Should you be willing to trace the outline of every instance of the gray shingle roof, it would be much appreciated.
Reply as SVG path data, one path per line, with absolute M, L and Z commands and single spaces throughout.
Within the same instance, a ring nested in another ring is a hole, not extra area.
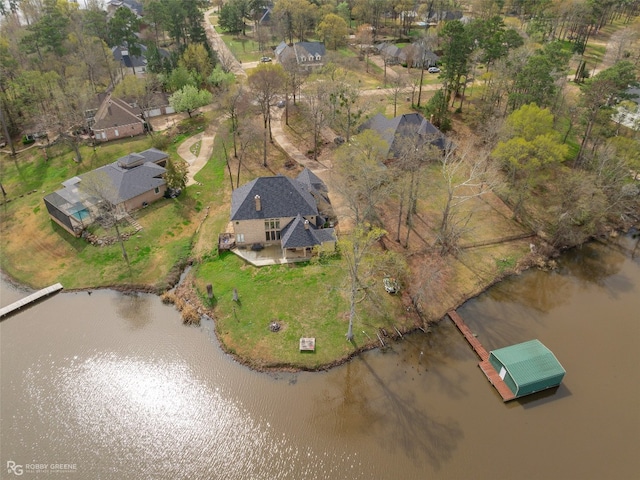
M 285 63 L 289 58 L 294 58 L 298 64 L 305 65 L 313 65 L 311 64 L 322 62 L 326 53 L 326 49 L 324 44 L 319 42 L 300 42 L 290 46 L 284 42 L 281 42 L 275 49 L 274 51 L 280 63 Z M 319 55 L 320 59 L 316 59 Z M 313 60 L 309 58 L 313 56 Z
M 161 160 L 168 158 L 168 154 L 154 148 L 149 149 L 138 153 L 132 153 L 118 159 L 115 163 L 120 167 L 129 169 L 143 164 L 146 162 L 156 163 Z
M 305 167 L 305 169 L 295 179 L 307 186 L 310 191 L 313 190 L 326 193 L 328 190 L 326 186 L 322 180 L 316 175 L 312 171 Z
M 95 118 L 96 123 L 92 127 L 94 131 L 112 127 L 124 126 L 139 123 L 144 123 L 144 120 L 140 118 L 141 109 L 132 107 L 122 100 L 109 95 L 104 101 L 96 113 Z
M 300 43 L 294 44 L 294 48 L 298 56 L 301 54 L 304 55 L 308 55 L 310 54 L 314 56 L 318 55 L 323 58 L 326 53 L 326 49 L 324 43 L 318 42 L 298 42 Z
M 116 62 L 121 62 L 124 66 L 129 68 L 136 67 L 146 67 L 147 63 L 146 55 L 147 51 L 147 47 L 139 43 L 136 47 L 140 49 L 141 53 L 140 55 L 133 55 L 129 54 L 129 49 L 127 45 L 121 46 L 116 46 L 112 47 L 112 53 Z
M 401 152 L 401 146 L 404 138 L 410 135 L 419 135 L 436 147 L 444 150 L 445 144 L 445 137 L 438 129 L 421 115 L 417 113 L 411 113 L 402 115 L 389 119 L 382 114 L 378 114 L 366 122 L 360 127 L 360 131 L 370 129 L 375 131 L 388 143 L 389 147 L 387 157 L 397 157 Z
M 273 218 L 294 217 L 299 214 L 305 216 L 317 216 L 318 212 L 315 199 L 301 182 L 281 175 L 269 177 L 259 177 L 233 191 L 231 206 L 231 220 L 244 220 Z M 256 196 L 260 197 L 261 210 L 256 210 Z
M 333 228 L 321 229 L 317 229 L 300 215 L 297 215 L 295 219 L 282 229 L 281 234 L 281 243 L 283 248 L 295 248 L 312 247 L 328 241 L 335 241 L 335 233 Z M 308 228 L 305 228 L 306 221 Z
M 427 49 L 421 43 L 412 43 L 414 44 L 402 48 L 398 55 L 398 59 L 403 63 L 408 63 L 408 50 L 413 50 L 411 57 L 412 57 L 412 67 L 421 67 L 424 59 L 425 67 L 435 65 L 439 61 L 440 57 L 431 51 Z
M 99 184 L 101 188 L 101 193 L 108 201 L 114 205 L 124 202 L 137 196 L 159 187 L 166 183 L 162 176 L 167 171 L 162 167 L 151 162 L 147 162 L 142 165 L 130 169 L 120 168 L 116 162 L 99 168 L 82 176 L 82 179 Z
M 640 105 L 640 87 L 632 87 L 628 89 L 627 89 L 625 93 L 630 96 L 630 100 Z

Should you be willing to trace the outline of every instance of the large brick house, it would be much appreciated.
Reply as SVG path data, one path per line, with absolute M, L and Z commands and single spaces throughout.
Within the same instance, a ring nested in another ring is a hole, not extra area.
M 151 203 L 163 197 L 167 187 L 164 177 L 165 167 L 168 156 L 165 152 L 152 148 L 143 152 L 130 154 L 120 158 L 115 162 L 62 182 L 63 188 L 44 197 L 44 202 L 51 219 L 75 236 L 80 236 L 83 230 L 100 216 L 100 211 L 106 201 L 120 215 L 124 216 L 128 213 Z
M 326 188 L 321 180 L 306 168 L 296 179 L 280 175 L 268 177 L 260 177 L 236 189 L 232 194 L 231 215 L 236 245 L 240 248 L 262 247 L 276 245 L 282 248 L 283 258 L 289 254 L 304 255 L 315 247 L 334 250 L 336 238 L 334 228 L 323 228 L 328 221 L 318 208 L 318 199 L 326 199 Z
M 103 142 L 125 137 L 131 137 L 145 133 L 145 123 L 142 110 L 137 107 L 133 107 L 126 102 L 108 94 L 96 112 L 92 129 L 96 141 Z

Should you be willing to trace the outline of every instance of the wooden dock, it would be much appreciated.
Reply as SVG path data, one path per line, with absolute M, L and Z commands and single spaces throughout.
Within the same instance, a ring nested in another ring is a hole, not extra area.
M 57 292 L 63 289 L 63 286 L 59 283 L 57 283 L 48 287 L 47 287 L 27 296 L 22 299 L 15 302 L 7 306 L 0 309 L 0 319 L 22 308 L 47 296 Z
M 505 402 L 515 399 L 516 397 L 506 384 L 500 377 L 498 373 L 489 361 L 489 352 L 483 346 L 456 311 L 454 310 L 448 312 L 448 315 L 459 330 L 482 361 L 478 365 L 489 381 L 495 388 Z

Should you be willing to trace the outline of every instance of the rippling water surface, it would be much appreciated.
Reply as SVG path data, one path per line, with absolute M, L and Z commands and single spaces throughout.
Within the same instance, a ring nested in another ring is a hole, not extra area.
M 501 284 L 458 310 L 488 349 L 537 338 L 553 350 L 567 371 L 563 385 L 555 392 L 504 405 L 481 373 L 472 351 L 448 319 L 426 334 L 409 336 L 386 352 L 373 351 L 327 373 L 257 374 L 237 364 L 219 350 L 210 322 L 199 328 L 182 326 L 177 313 L 150 294 L 129 296 L 113 292 L 62 293 L 0 322 L 1 397 L 1 478 L 12 478 L 5 465 L 72 464 L 72 472 L 26 471 L 23 478 L 136 479 L 216 478 L 227 479 L 515 478 L 564 478 L 637 478 L 640 442 L 640 349 L 640 264 L 622 250 L 592 245 L 562 258 L 560 269 L 555 273 L 531 272 Z M 24 295 L 3 282 L 0 302 L 4 305 Z

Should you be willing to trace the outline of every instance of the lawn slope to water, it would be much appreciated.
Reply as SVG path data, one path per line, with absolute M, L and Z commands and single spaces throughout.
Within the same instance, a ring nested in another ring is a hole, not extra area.
M 231 253 L 223 253 L 219 256 L 205 260 L 194 270 L 195 284 L 203 304 L 214 307 L 217 334 L 225 349 L 255 368 L 267 368 L 288 367 L 308 369 L 317 369 L 348 357 L 355 351 L 368 344 L 378 343 L 376 334 L 380 328 L 395 334 L 394 326 L 404 331 L 414 327 L 412 319 L 403 314 L 402 297 L 385 294 L 381 281 L 374 284 L 368 294 L 373 301 L 362 302 L 358 307 L 358 314 L 354 324 L 354 345 L 346 340 L 349 306 L 345 293 L 348 283 L 346 270 L 340 257 L 325 260 L 255 268 Z M 299 352 L 299 337 L 316 337 L 316 352 Z M 206 295 L 207 283 L 213 286 L 214 298 L 211 302 Z M 278 332 L 269 331 L 270 322 L 277 322 L 281 327 Z M 239 302 L 233 300 L 233 289 L 237 289 Z

